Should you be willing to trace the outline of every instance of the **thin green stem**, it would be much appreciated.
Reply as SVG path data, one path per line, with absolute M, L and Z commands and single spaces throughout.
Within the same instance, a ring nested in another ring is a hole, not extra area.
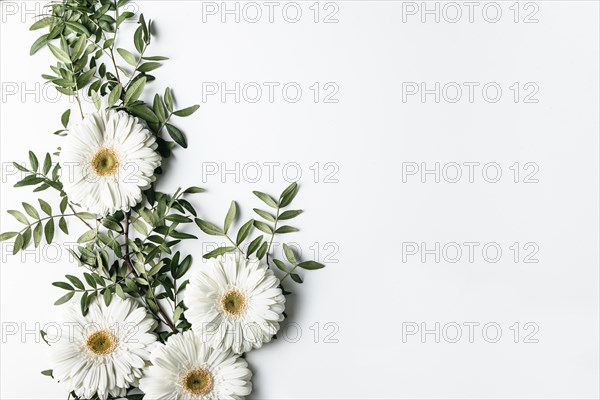
M 77 83 L 75 80 L 75 85 L 74 96 L 78 105 L 79 110 L 82 121 L 84 118 L 84 114 L 83 109 L 79 95 L 79 89 L 77 85 Z M 75 76 L 75 72 L 74 67 L 72 61 L 70 64 L 69 62 L 70 69 L 73 75 L 74 76 Z
M 280 283 L 283 283 L 285 279 L 289 276 L 295 271 L 298 266 L 297 264 L 296 266 L 295 266 L 281 278 Z
M 266 253 L 266 262 L 269 267 L 270 267 L 269 258 L 270 253 L 276 230 L 277 230 L 277 225 L 279 221 L 280 209 L 279 205 L 278 203 L 277 210 L 274 225 L 273 231 Z
M 80 216 L 78 214 L 70 202 L 68 202 L 68 207 L 75 213 L 74 215 L 78 217 L 80 220 L 92 230 L 95 229 L 95 228 Z
M 139 277 L 132 262 L 130 258 L 129 247 L 129 228 L 130 222 L 131 212 L 127 212 L 125 216 L 125 221 L 124 232 L 126 245 L 125 248 L 125 254 L 124 259 L 130 271 L 135 277 Z M 149 286 L 150 293 L 157 308 L 159 313 L 162 317 L 164 322 L 175 334 L 178 330 L 168 315 L 157 300 L 155 296 L 153 288 Z M 144 274 L 148 282 L 149 284 L 149 280 L 146 274 Z
M 246 258 L 246 254 L 231 238 L 226 234 L 225 236 L 232 245 L 241 253 L 244 258 Z
M 111 46 L 109 47 L 110 55 L 115 71 L 115 75 L 117 79 L 119 82 L 121 81 L 118 67 L 115 59 L 114 52 L 114 46 L 116 45 L 116 41 L 118 33 L 118 28 L 119 27 L 115 26 L 115 33 L 113 37 L 113 42 Z M 115 2 L 115 20 L 119 19 L 118 18 L 118 8 L 116 0 Z
M 32 226 L 47 220 L 61 217 L 65 217 L 76 216 L 76 214 L 57 214 L 59 215 L 55 215 L 41 218 L 37 219 L 33 222 L 28 224 L 20 231 L 18 232 L 21 234 L 28 229 L 30 229 Z

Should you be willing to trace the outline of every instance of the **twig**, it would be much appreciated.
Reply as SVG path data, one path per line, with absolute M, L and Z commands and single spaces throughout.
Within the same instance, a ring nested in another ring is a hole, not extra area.
M 128 240 L 129 242 L 129 229 L 131 213 L 127 211 L 125 218 L 124 234 L 125 236 L 125 252 L 124 259 L 130 271 L 136 278 L 139 277 L 136 270 L 132 263 L 130 258 L 129 247 Z M 155 299 L 159 314 L 163 317 L 163 321 L 173 332 L 177 333 L 178 330 L 168 315 L 164 310 L 158 301 Z M 144 296 L 147 291 L 143 286 Z

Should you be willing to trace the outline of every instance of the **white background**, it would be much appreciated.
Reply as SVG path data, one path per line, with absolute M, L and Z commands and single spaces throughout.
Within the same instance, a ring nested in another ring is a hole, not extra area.
M 199 185 L 210 191 L 193 199 L 203 217 L 220 224 L 232 199 L 237 200 L 247 219 L 260 203 L 251 193 L 252 189 L 278 194 L 301 169 L 301 189 L 295 204 L 307 211 L 295 222 L 302 230 L 288 239 L 302 245 L 307 259 L 318 248 L 320 260 L 330 255 L 327 269 L 304 274 L 305 284 L 291 286 L 287 336 L 247 356 L 255 374 L 253 399 L 342 398 L 599 398 L 598 164 L 599 160 L 598 89 L 599 7 L 596 1 L 538 1 L 537 23 L 523 23 L 523 18 L 535 9 L 520 3 L 519 22 L 515 23 L 512 2 L 498 2 L 503 14 L 497 24 L 485 21 L 480 2 L 471 22 L 461 1 L 462 19 L 455 23 L 429 15 L 423 24 L 420 15 L 404 15 L 402 1 L 336 1 L 338 23 L 322 23 L 322 17 L 335 9 L 320 2 L 320 23 L 313 22 L 312 2 L 300 2 L 303 13 L 298 23 L 284 21 L 281 2 L 270 24 L 266 12 L 258 23 L 207 15 L 203 23 L 202 1 L 141 1 L 132 6 L 156 21 L 156 37 L 150 52 L 171 57 L 156 74 L 155 91 L 172 86 L 179 106 L 202 103 L 199 113 L 178 123 L 188 136 L 189 150 L 177 149 L 160 188 Z M 19 177 L 12 172 L 9 161 L 26 162 L 29 148 L 39 154 L 55 149 L 62 141 L 51 133 L 60 128 L 60 114 L 73 103 L 41 84 L 53 57 L 46 51 L 29 58 L 29 46 L 40 33 L 27 31 L 36 2 L 2 2 L 0 54 L 2 91 L 0 127 L 2 174 L 1 211 L 2 232 L 19 228 L 5 210 L 20 208 L 20 201 L 37 202 L 28 189 L 11 188 Z M 58 319 L 60 309 L 51 305 L 62 291 L 49 285 L 69 273 L 81 274 L 64 249 L 55 262 L 39 252 L 13 258 L 3 243 L 1 274 L 2 357 L 1 399 L 65 399 L 64 390 L 39 372 L 49 368 L 47 346 L 32 332 Z M 272 104 L 265 91 L 258 103 L 210 96 L 203 102 L 203 83 L 280 82 Z M 403 162 L 420 164 L 480 162 L 471 184 L 465 166 L 459 183 L 417 175 L 402 179 Z M 403 82 L 435 84 L 479 82 L 471 103 L 465 86 L 459 102 L 415 95 L 403 102 Z M 479 242 L 472 263 L 465 252 L 457 263 L 416 255 L 403 257 L 403 242 L 426 243 L 428 248 L 449 243 Z M 537 183 L 513 183 L 513 163 L 538 165 Z M 313 82 L 337 84 L 336 103 L 313 102 Z M 511 84 L 537 84 L 536 103 L 514 102 Z M 410 322 L 433 330 L 440 323 L 439 344 L 433 334 L 403 337 L 403 328 Z M 186 246 L 199 268 L 209 238 L 191 228 L 202 239 Z M 485 181 L 480 166 L 493 162 L 499 164 L 503 175 L 497 184 Z M 282 98 L 281 86 L 295 81 L 304 91 L 295 104 Z M 495 104 L 482 98 L 481 86 L 494 81 L 504 90 Z M 482 256 L 482 245 L 496 242 L 503 252 L 498 263 L 487 262 Z M 523 263 L 524 243 L 539 245 L 535 263 Z M 486 322 L 502 328 L 502 335 L 494 344 L 495 330 L 481 331 Z M 452 344 L 453 322 L 462 327 L 462 338 Z M 509 247 L 517 241 L 522 248 L 517 263 Z M 478 323 L 470 344 L 466 322 Z M 238 161 L 240 174 L 221 175 L 223 168 L 234 169 Z M 261 178 L 253 184 L 256 170 L 253 163 L 263 165 Z M 269 180 L 267 162 L 279 162 Z M 55 195 L 44 191 L 45 199 L 58 207 Z M 535 343 L 524 343 L 536 325 Z M 326 343 L 325 336 L 340 328 L 331 338 L 338 343 Z M 125 34 L 121 47 L 134 48 Z M 520 334 L 515 344 L 514 324 L 518 322 Z M 216 164 L 220 173 L 205 176 Z M 316 322 L 321 333 L 315 343 Z

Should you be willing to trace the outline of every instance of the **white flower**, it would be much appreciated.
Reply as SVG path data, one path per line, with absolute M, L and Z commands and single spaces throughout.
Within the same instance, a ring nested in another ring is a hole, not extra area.
M 213 349 L 203 342 L 200 336 L 190 330 L 170 337 L 165 345 L 158 346 L 152 351 L 151 358 L 152 365 L 146 369 L 144 376 L 140 381 L 139 387 L 145 394 L 145 400 L 199 400 L 242 399 L 251 393 L 252 387 L 251 381 L 252 374 L 246 361 L 230 351 L 222 352 Z
M 60 159 L 62 175 L 61 181 L 70 200 L 90 212 L 103 215 L 120 210 L 127 211 L 142 199 L 142 191 L 148 189 L 155 179 L 154 170 L 161 164 L 161 157 L 156 151 L 157 146 L 155 136 L 143 125 L 139 119 L 123 111 L 103 110 L 86 116 L 83 122 L 70 128 L 60 153 Z
M 115 296 L 107 307 L 103 300 L 95 300 L 90 305 L 88 314 L 83 316 L 79 308 L 74 306 L 68 308 L 61 335 L 51 342 L 51 357 L 55 379 L 65 385 L 69 392 L 74 391 L 78 397 L 89 399 L 96 394 L 103 400 L 111 396 L 125 396 L 127 388 L 140 378 L 150 355 L 150 347 L 157 339 L 153 333 L 156 323 L 147 313 L 145 308 L 140 307 L 131 299 L 124 300 Z
M 216 259 L 211 259 L 206 266 L 199 268 L 191 277 L 185 294 L 186 316 L 195 331 L 202 334 L 213 347 L 222 351 L 230 349 L 239 354 L 260 347 L 264 343 L 269 342 L 279 329 L 279 323 L 284 319 L 285 299 L 279 286 L 280 282 L 270 269 L 265 265 L 261 265 L 258 260 L 246 260 L 233 254 L 227 254 Z

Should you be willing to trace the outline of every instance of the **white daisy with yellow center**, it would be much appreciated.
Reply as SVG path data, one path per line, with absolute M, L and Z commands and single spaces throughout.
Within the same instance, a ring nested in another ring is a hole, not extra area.
M 131 299 L 124 300 L 115 296 L 107 307 L 103 300 L 96 300 L 90 305 L 88 314 L 83 316 L 79 308 L 74 306 L 67 310 L 63 332 L 50 347 L 54 378 L 66 386 L 69 392 L 74 391 L 78 397 L 89 399 L 96 395 L 103 400 L 111 396 L 124 396 L 127 389 L 139 379 L 150 356 L 150 346 L 156 342 L 156 337 L 152 332 L 157 324 L 147 313 L 145 309 L 140 307 Z
M 155 179 L 154 170 L 161 165 L 161 156 L 156 152 L 157 146 L 155 136 L 143 124 L 141 120 L 122 111 L 102 110 L 86 116 L 81 123 L 70 127 L 60 153 L 61 181 L 70 200 L 89 212 L 104 215 L 120 210 L 127 211 L 142 199 L 142 191 L 149 188 Z
M 243 353 L 255 348 L 261 347 L 263 343 L 269 342 L 279 329 L 285 307 L 285 299 L 280 288 L 280 281 L 267 266 L 256 260 L 247 260 L 233 254 L 227 254 L 218 258 L 209 260 L 208 264 L 199 267 L 191 277 L 185 296 L 185 303 L 188 308 L 185 314 L 187 319 L 192 325 L 192 329 L 202 334 L 204 339 L 213 347 L 222 351 L 231 350 L 237 353 Z
M 158 400 L 203 400 L 242 399 L 251 393 L 252 387 L 251 380 L 252 374 L 246 361 L 230 351 L 222 352 L 213 349 L 204 342 L 200 336 L 192 331 L 188 331 L 171 336 L 164 345 L 155 347 L 151 355 L 151 365 L 146 370 L 144 376 L 140 381 L 139 387 L 145 394 L 145 399 Z

